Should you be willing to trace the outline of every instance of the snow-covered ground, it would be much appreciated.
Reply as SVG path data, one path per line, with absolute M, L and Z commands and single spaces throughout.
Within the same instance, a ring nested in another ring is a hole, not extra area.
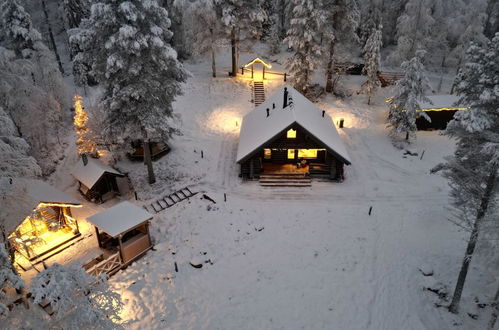
M 424 287 L 453 284 L 463 252 L 465 235 L 447 220 L 449 203 L 447 183 L 441 176 L 428 174 L 430 169 L 453 151 L 453 142 L 435 132 L 419 132 L 417 143 L 410 149 L 420 156 L 404 156 L 404 151 L 392 147 L 383 123 L 386 109 L 382 92 L 373 106 L 366 106 L 363 94 L 341 102 L 329 96 L 318 104 L 334 118 L 345 118 L 345 128 L 338 130 L 352 158 L 352 165 L 346 168 L 346 180 L 341 183 L 314 181 L 311 188 L 262 188 L 255 182 L 241 182 L 235 161 L 240 123 L 243 116 L 253 109 L 249 79 L 211 78 L 208 64 L 187 65 L 192 74 L 175 106 L 182 119 L 182 135 L 171 141 L 172 152 L 154 164 L 159 182 L 148 187 L 144 165 L 123 162 L 119 165 L 128 171 L 144 204 L 188 184 L 216 200 L 216 205 L 198 195 L 158 214 L 152 226 L 156 249 L 111 279 L 112 286 L 122 294 L 127 306 L 122 314 L 130 329 L 457 329 L 469 329 L 484 323 L 467 317 L 466 312 L 475 313 L 473 306 L 463 305 L 463 316 L 453 316 L 443 308 L 435 308 L 436 296 Z M 274 79 L 266 88 L 267 94 L 284 82 Z M 433 269 L 433 277 L 423 277 L 420 269 Z M 190 261 L 204 264 L 201 269 L 192 268 Z

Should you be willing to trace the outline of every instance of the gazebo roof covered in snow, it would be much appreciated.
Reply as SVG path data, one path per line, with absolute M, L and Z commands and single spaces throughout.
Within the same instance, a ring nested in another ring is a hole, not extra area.
M 0 178 L 0 224 L 3 224 L 7 233 L 13 232 L 20 223 L 41 203 L 59 204 L 67 206 L 73 206 L 78 207 L 82 205 L 78 200 L 55 188 L 43 181 L 31 179 L 12 178 L 12 184 L 9 178 Z
M 460 98 L 455 95 L 451 95 L 431 95 L 426 97 L 431 100 L 433 104 L 426 102 L 422 102 L 420 105 L 422 110 L 424 111 L 455 110 L 463 110 L 467 109 L 467 107 L 458 103 Z
M 112 237 L 115 237 L 136 227 L 148 220 L 152 219 L 152 215 L 143 209 L 127 201 L 125 201 L 90 217 L 86 219 L 100 229 Z
M 257 107 L 243 118 L 240 134 L 239 144 L 237 154 L 237 162 L 239 163 L 247 159 L 261 148 L 267 143 L 296 123 L 311 135 L 324 144 L 329 151 L 334 154 L 347 165 L 351 163 L 350 158 L 330 116 L 326 114 L 322 115 L 322 111 L 316 107 L 313 103 L 291 86 L 287 85 L 271 96 L 263 103 Z M 284 99 L 284 88 L 287 88 L 288 94 L 288 105 L 283 109 Z M 267 107 L 269 110 L 269 116 L 267 116 Z
M 105 173 L 108 173 L 119 176 L 123 176 L 124 175 L 111 167 L 106 165 L 95 159 L 88 158 L 88 162 L 85 166 L 83 162 L 78 163 L 71 173 L 75 178 L 83 184 L 90 189 L 94 186 Z

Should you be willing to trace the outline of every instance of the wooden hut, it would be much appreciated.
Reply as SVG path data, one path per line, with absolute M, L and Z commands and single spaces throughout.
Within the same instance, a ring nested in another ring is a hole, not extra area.
M 95 226 L 96 235 L 99 247 L 107 252 L 102 260 L 95 263 L 86 265 L 87 271 L 95 276 L 104 273 L 109 274 L 129 264 L 140 257 L 152 248 L 152 244 L 149 232 L 149 223 L 153 216 L 143 209 L 127 201 L 125 201 L 90 217 L 86 220 Z
M 0 185 L 0 224 L 5 235 L 20 257 L 29 262 L 53 252 L 57 252 L 67 247 L 67 243 L 80 235 L 77 219 L 72 216 L 71 209 L 83 206 L 79 201 L 58 190 L 47 183 L 39 180 L 0 178 Z
M 316 107 L 315 105 L 296 90 L 290 86 L 285 86 L 243 118 L 237 155 L 237 161 L 240 165 L 240 177 L 251 179 L 260 178 L 261 174 L 275 173 L 284 174 L 303 173 L 312 177 L 323 177 L 336 180 L 342 180 L 344 175 L 344 165 L 350 165 L 350 158 L 330 116 Z
M 455 113 L 458 111 L 468 110 L 468 108 L 462 105 L 459 105 L 459 97 L 455 95 L 432 95 L 427 97 L 432 102 L 425 102 L 421 104 L 421 109 L 417 112 L 423 111 L 431 118 L 431 122 L 419 114 L 416 119 L 416 123 L 418 130 L 430 130 L 434 129 L 441 130 L 446 129 L 447 125 L 453 118 Z
M 167 154 L 171 150 L 167 143 L 161 142 L 150 142 L 150 151 L 152 160 L 156 160 Z M 133 151 L 126 154 L 130 159 L 136 161 L 140 161 L 144 160 L 144 144 L 142 140 L 135 140 L 131 144 Z
M 102 203 L 120 194 L 117 182 L 117 179 L 125 176 L 111 167 L 106 165 L 95 159 L 83 157 L 82 162 L 78 163 L 71 173 L 75 177 L 79 184 L 79 190 L 83 196 L 84 196 L 90 201 Z

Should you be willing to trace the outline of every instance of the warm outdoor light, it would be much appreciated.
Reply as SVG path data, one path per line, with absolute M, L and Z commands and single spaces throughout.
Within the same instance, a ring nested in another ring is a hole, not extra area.
M 74 125 L 77 136 L 77 140 L 76 142 L 79 155 L 80 154 L 95 154 L 96 150 L 95 144 L 91 142 L 88 138 L 89 130 L 87 126 L 88 118 L 83 106 L 83 98 L 79 95 L 74 95 L 74 107 L 75 111 L 74 120 Z
M 292 129 L 289 129 L 287 132 L 287 138 L 296 138 L 296 130 Z
M 245 67 L 249 67 L 255 64 L 256 63 L 260 63 L 262 64 L 269 69 L 273 67 L 269 64 L 265 62 L 261 59 L 257 57 L 258 58 L 256 58 L 250 62 L 245 65 Z

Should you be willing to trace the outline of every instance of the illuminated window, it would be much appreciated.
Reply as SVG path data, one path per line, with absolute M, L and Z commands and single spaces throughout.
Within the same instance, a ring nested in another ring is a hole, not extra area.
M 295 150 L 293 149 L 288 149 L 288 159 L 295 159 Z
M 301 158 L 305 158 L 316 159 L 317 157 L 318 149 L 298 149 L 298 157 Z
M 264 149 L 264 159 L 271 159 L 271 149 Z
M 297 130 L 291 129 L 287 131 L 287 138 L 296 138 L 296 131 Z

